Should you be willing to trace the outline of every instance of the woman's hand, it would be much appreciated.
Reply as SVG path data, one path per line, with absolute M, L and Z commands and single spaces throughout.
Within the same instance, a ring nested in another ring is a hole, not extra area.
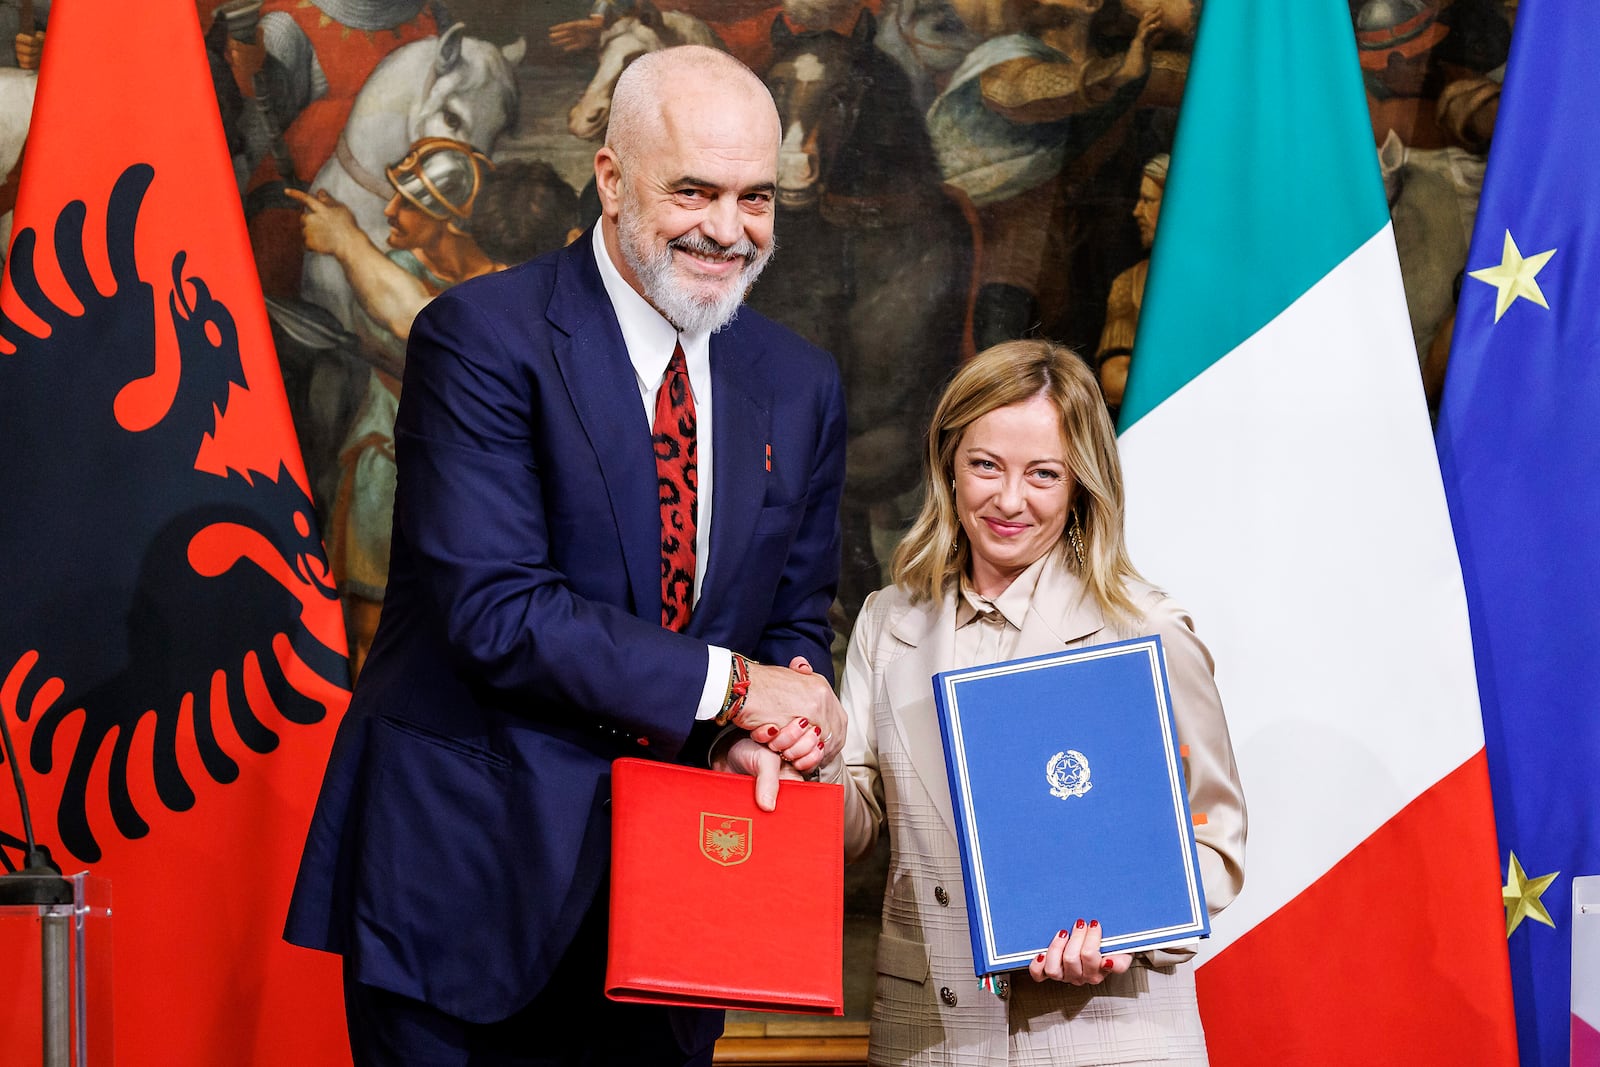
M 798 771 L 809 772 L 840 752 L 846 727 L 841 723 L 836 733 L 830 733 L 825 725 L 803 717 L 796 717 L 780 728 L 773 725 L 758 726 L 751 730 L 751 736 L 758 742 L 766 745 L 787 763 L 795 764 Z M 797 674 L 812 675 L 813 671 L 808 661 L 802 656 L 796 656 L 790 661 L 789 669 Z
M 757 742 L 766 744 L 802 773 L 810 773 L 839 755 L 847 728 L 844 711 L 827 680 L 815 674 L 804 656 L 795 656 L 786 669 L 765 665 L 751 664 L 750 683 L 744 706 L 733 718 L 734 724 L 748 731 Z
M 1103 956 L 1099 950 L 1103 931 L 1097 920 L 1086 923 L 1080 918 L 1072 928 L 1059 931 L 1046 950 L 1029 963 L 1028 972 L 1035 982 L 1054 980 L 1078 986 L 1101 984 L 1109 975 L 1125 973 L 1132 964 L 1132 955 L 1124 953 Z

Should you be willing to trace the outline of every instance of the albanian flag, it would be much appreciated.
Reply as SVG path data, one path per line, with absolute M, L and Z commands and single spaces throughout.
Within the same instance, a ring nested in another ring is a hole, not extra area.
M 279 940 L 289 892 L 331 740 L 349 695 L 343 627 L 292 428 L 193 0 L 58 0 L 53 6 L 0 303 L 0 676 L 0 713 L 12 730 L 38 836 L 67 874 L 86 869 L 112 883 L 114 1048 L 117 1064 L 332 1063 L 347 1058 L 336 958 L 292 948 Z M 7 869 L 21 861 L 22 820 L 6 768 L 0 783 L 0 854 Z M 0 1039 L 38 1030 L 28 996 L 0 995 Z

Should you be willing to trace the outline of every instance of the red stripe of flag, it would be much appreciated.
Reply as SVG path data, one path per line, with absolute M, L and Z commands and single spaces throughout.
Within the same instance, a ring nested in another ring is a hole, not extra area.
M 1397 813 L 1318 880 L 1199 969 L 1197 982 L 1211 1062 L 1217 1067 L 1361 1064 L 1371 1067 L 1449 1064 L 1459 1067 L 1517 1062 L 1504 927 L 1481 902 L 1500 894 L 1495 831 L 1489 818 L 1489 779 L 1481 751 Z M 1329 931 L 1364 931 L 1363 936 L 1339 941 Z

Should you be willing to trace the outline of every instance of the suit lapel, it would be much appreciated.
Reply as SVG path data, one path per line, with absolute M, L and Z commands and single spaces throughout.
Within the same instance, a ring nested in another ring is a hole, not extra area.
M 765 448 L 770 442 L 770 408 L 751 371 L 757 354 L 747 349 L 749 341 L 735 325 L 711 336 L 709 353 L 713 396 L 713 511 L 708 565 L 702 584 L 700 601 L 691 619 L 690 632 L 699 634 L 737 587 L 738 571 L 765 497 Z
M 621 544 L 637 615 L 658 618 L 661 590 L 660 516 L 654 454 L 636 387 L 636 377 L 608 297 L 593 258 L 592 230 L 571 244 L 557 260 L 557 278 L 546 316 L 559 333 L 554 339 L 554 358 L 600 467 Z

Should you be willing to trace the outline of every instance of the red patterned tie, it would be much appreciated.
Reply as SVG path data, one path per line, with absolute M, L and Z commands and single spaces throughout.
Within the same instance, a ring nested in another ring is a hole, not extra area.
M 696 414 L 682 344 L 676 346 L 657 396 L 652 433 L 658 477 L 661 526 L 662 626 L 681 632 L 689 622 L 694 588 L 697 509 L 697 485 Z

